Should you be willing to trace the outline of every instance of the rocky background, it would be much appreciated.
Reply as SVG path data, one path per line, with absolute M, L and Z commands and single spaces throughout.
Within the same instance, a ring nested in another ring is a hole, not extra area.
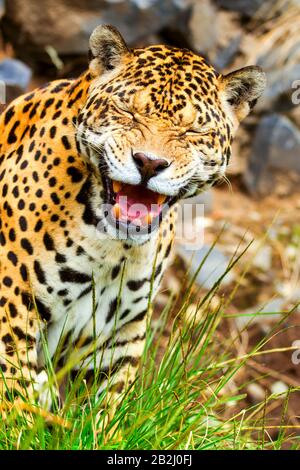
M 187 47 L 204 56 L 220 71 L 226 72 L 251 64 L 257 64 L 266 71 L 268 80 L 267 89 L 253 112 L 241 126 L 234 144 L 234 155 L 228 173 L 228 181 L 195 200 L 204 204 L 205 215 L 192 220 L 205 234 L 203 248 L 188 250 L 184 239 L 177 242 L 177 252 L 156 305 L 157 322 L 170 294 L 179 295 L 183 288 L 182 283 L 187 265 L 192 276 L 217 237 L 217 241 L 199 274 L 193 294 L 194 303 L 182 320 L 188 322 L 202 317 L 196 304 L 223 273 L 231 258 L 252 242 L 242 259 L 223 280 L 214 299 L 214 308 L 223 307 L 224 317 L 217 331 L 216 342 L 221 347 L 229 342 L 236 355 L 243 355 L 275 328 L 274 335 L 267 345 L 267 349 L 276 349 L 274 353 L 251 359 L 232 380 L 231 390 L 245 392 L 245 399 L 238 404 L 224 406 L 224 416 L 239 412 L 242 407 L 264 400 L 264 396 L 278 395 L 266 411 L 272 425 L 280 422 L 283 401 L 288 388 L 298 389 L 300 385 L 300 354 L 292 357 L 291 346 L 300 343 L 300 315 L 298 307 L 300 300 L 300 60 L 300 0 L 49 0 L 0 0 L 2 45 L 0 49 L 0 80 L 7 85 L 7 102 L 25 91 L 56 77 L 76 76 L 86 67 L 89 34 L 98 23 L 112 23 L 118 28 L 131 46 L 165 43 L 181 47 Z M 285 417 L 286 423 L 299 428 L 300 392 L 291 394 Z M 270 431 L 270 438 L 275 437 L 278 430 Z M 276 323 L 284 320 L 283 324 L 276 329 Z
M 299 185 L 300 177 L 300 135 L 299 131 L 300 119 L 299 105 L 300 93 L 295 89 L 300 87 L 300 48 L 300 4 L 299 0 L 132 0 L 42 0 L 1 0 L 0 7 L 4 13 L 1 24 L 4 42 L 12 46 L 15 56 L 26 64 L 31 70 L 19 63 L 4 62 L 0 64 L 0 78 L 8 83 L 13 90 L 9 95 L 9 99 L 28 85 L 31 72 L 51 76 L 72 76 L 85 68 L 89 35 L 98 23 L 111 23 L 118 27 L 130 45 L 134 46 L 165 42 L 179 47 L 188 47 L 205 56 L 219 71 L 228 71 L 249 64 L 258 64 L 268 73 L 268 87 L 254 114 L 243 127 L 235 148 L 236 159 L 232 169 L 233 174 L 243 174 L 243 182 L 246 190 L 254 196 L 268 195 L 271 190 L 280 194 L 289 192 Z M 286 177 L 284 182 L 276 182 L 276 177 L 283 169 Z M 286 172 L 292 172 L 291 178 Z

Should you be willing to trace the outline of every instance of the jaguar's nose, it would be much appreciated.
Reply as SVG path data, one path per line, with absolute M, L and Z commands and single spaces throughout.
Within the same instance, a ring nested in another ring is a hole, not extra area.
M 163 159 L 153 159 L 149 157 L 145 154 L 141 152 L 133 154 L 133 158 L 138 169 L 141 175 L 143 182 L 147 181 L 151 178 L 157 175 L 167 168 L 171 164 L 167 160 Z

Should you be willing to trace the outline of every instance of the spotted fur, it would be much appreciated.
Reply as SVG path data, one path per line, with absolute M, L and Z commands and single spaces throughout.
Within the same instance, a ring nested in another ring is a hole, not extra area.
M 132 382 L 144 347 L 149 295 L 156 293 L 170 254 L 174 231 L 175 205 L 168 210 L 157 230 L 141 235 L 137 234 L 124 240 L 106 221 L 103 210 L 106 194 L 104 178 L 132 185 L 144 184 L 132 156 L 137 152 L 144 152 L 150 160 L 163 159 L 167 162 L 166 168 L 146 182 L 147 188 L 170 198 L 175 202 L 205 189 L 223 175 L 230 156 L 230 146 L 239 121 L 244 118 L 263 90 L 265 78 L 257 67 L 249 67 L 225 76 L 220 75 L 202 58 L 189 51 L 163 46 L 152 46 L 142 49 L 129 50 L 120 34 L 113 27 L 103 26 L 96 29 L 90 40 L 90 69 L 76 80 L 58 80 L 15 100 L 0 118 L 0 366 L 3 378 L 0 382 L 3 403 L 19 393 L 29 392 L 45 379 L 44 361 L 41 344 L 41 332 L 47 333 L 50 357 L 57 355 L 58 368 L 70 361 L 75 375 L 85 367 L 88 378 L 94 371 L 93 352 L 96 347 L 99 388 L 99 393 L 108 388 L 114 398 L 120 397 L 126 386 Z

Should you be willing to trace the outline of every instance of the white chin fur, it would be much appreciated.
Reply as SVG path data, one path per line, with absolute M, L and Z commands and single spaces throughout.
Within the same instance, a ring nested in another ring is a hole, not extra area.
M 157 232 L 157 228 L 153 229 L 150 234 L 142 234 L 131 232 L 129 235 L 121 230 L 122 229 L 118 230 L 107 222 L 105 222 L 97 228 L 97 235 L 99 239 L 106 239 L 121 240 L 127 243 L 135 245 L 141 245 L 145 243 L 151 239 Z M 105 227 L 105 231 L 103 230 Z

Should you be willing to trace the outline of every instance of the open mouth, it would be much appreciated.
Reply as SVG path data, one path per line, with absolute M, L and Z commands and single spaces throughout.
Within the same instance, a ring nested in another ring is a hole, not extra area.
M 105 202 L 107 205 L 105 212 L 106 220 L 117 229 L 120 229 L 127 232 L 130 230 L 140 234 L 145 233 L 150 233 L 159 225 L 169 208 L 176 202 L 177 198 L 164 195 L 154 192 L 148 189 L 143 185 L 132 185 L 113 180 L 104 175 L 103 179 L 105 192 Z

